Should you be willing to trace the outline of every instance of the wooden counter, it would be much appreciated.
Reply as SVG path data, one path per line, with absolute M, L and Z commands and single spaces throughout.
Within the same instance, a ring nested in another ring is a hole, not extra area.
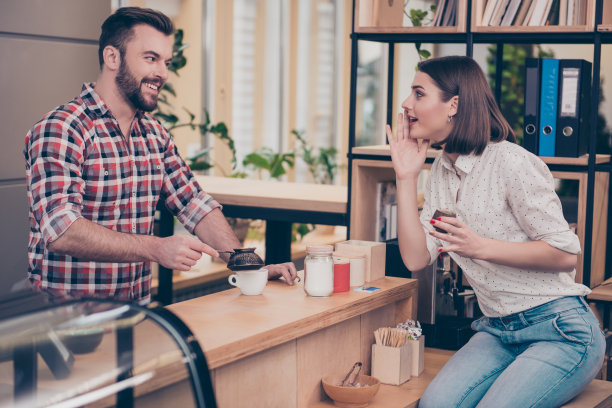
M 390 277 L 385 277 L 371 284 L 382 289 L 371 294 L 353 291 L 335 294 L 328 298 L 314 298 L 306 296 L 301 285 L 289 286 L 282 282 L 269 282 L 261 296 L 244 296 L 234 289 L 167 306 L 190 327 L 205 352 L 212 375 L 217 401 L 220 407 L 242 406 L 247 400 L 251 406 L 307 407 L 327 399 L 320 384 L 321 377 L 329 373 L 347 371 L 356 360 L 364 362 L 364 372 L 370 372 L 371 345 L 374 341 L 373 332 L 377 327 L 390 326 L 416 316 L 417 284 L 415 280 Z

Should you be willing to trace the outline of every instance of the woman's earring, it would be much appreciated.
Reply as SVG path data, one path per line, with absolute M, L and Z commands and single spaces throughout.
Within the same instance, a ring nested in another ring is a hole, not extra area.
M 451 121 L 453 117 L 454 116 L 450 116 L 449 114 L 448 119 L 448 123 L 451 123 Z

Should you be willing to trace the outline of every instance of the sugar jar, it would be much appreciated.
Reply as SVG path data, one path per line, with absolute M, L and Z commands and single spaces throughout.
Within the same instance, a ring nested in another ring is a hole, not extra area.
M 307 254 L 304 263 L 304 289 L 307 295 L 315 297 L 325 297 L 331 295 L 333 291 L 333 260 L 332 253 L 334 248 L 330 245 L 308 245 L 306 248 Z

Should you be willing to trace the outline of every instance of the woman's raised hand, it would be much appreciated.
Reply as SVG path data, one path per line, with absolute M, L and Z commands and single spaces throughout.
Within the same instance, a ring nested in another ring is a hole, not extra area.
M 429 140 L 418 140 L 410 137 L 410 131 L 409 118 L 399 112 L 397 121 L 398 127 L 396 132 L 397 140 L 394 140 L 390 125 L 386 125 L 386 132 L 390 147 L 392 162 L 396 174 L 396 178 L 401 179 L 409 177 L 417 177 L 421 170 L 425 161 L 427 150 L 429 146 Z

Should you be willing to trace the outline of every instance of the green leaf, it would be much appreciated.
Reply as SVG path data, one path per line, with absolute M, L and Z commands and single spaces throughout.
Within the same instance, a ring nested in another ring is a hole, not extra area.
M 164 91 L 170 93 L 171 95 L 176 97 L 176 93 L 173 86 L 168 82 L 166 82 L 162 88 L 162 92 Z
M 189 166 L 191 169 L 192 170 L 207 170 L 213 167 L 209 162 L 205 161 L 197 161 L 195 162 L 191 162 Z
M 246 165 L 251 165 L 256 167 L 257 168 L 261 168 L 269 170 L 270 168 L 270 164 L 266 158 L 261 154 L 257 153 L 253 153 L 247 154 L 243 160 L 243 165 L 248 166 Z

